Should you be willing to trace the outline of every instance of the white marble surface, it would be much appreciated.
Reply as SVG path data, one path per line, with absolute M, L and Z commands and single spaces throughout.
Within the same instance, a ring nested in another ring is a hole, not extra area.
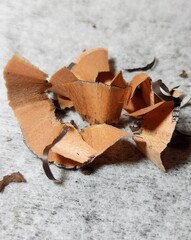
M 63 176 L 64 180 L 63 185 L 55 185 L 46 178 L 41 167 L 41 161 L 34 156 L 23 143 L 21 132 L 6 99 L 6 91 L 2 74 L 3 68 L 10 57 L 16 52 L 21 54 L 50 75 L 62 66 L 70 63 L 83 49 L 93 47 L 105 47 L 109 49 L 110 57 L 116 58 L 116 65 L 118 70 L 128 67 L 143 65 L 151 61 L 154 55 L 159 59 L 157 67 L 152 71 L 148 72 L 154 80 L 162 79 L 170 86 L 180 85 L 186 93 L 190 93 L 191 81 L 191 22 L 190 18 L 191 4 L 190 0 L 158 1 L 149 0 L 143 1 L 121 1 L 99 0 L 95 1 L 49 0 L 5 0 L 0 2 L 0 69 L 1 75 L 0 92 L 0 178 L 14 171 L 21 171 L 29 182 L 25 184 L 10 184 L 0 196 L 0 239 L 9 240 L 53 239 L 58 240 L 114 240 L 118 239 L 139 240 L 145 239 L 170 240 L 191 240 L 191 150 L 190 145 L 183 150 L 170 148 L 168 152 L 176 163 L 180 163 L 165 173 L 160 172 L 151 162 L 145 159 L 137 150 L 122 143 L 99 159 L 95 173 L 88 176 L 83 174 L 79 171 L 65 171 L 53 166 L 52 168 L 56 176 Z M 178 77 L 183 68 L 188 72 L 189 78 L 185 79 Z M 134 74 L 125 73 L 125 78 L 128 82 Z M 117 153 L 121 147 L 122 151 Z

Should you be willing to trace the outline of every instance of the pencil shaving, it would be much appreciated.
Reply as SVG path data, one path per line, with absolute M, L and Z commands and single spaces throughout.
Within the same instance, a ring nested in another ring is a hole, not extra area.
M 94 48 L 96 49 L 91 49 L 87 50 L 80 54 L 80 56 L 75 60 L 73 65 L 71 69 L 71 72 L 80 80 L 88 81 L 91 82 L 95 82 L 98 74 L 100 72 L 105 72 L 109 71 L 108 54 L 108 53 L 107 49 L 101 48 Z
M 165 171 L 165 166 L 164 166 L 161 158 L 161 154 L 163 151 L 167 146 L 167 145 L 170 141 L 176 125 L 176 122 L 173 122 L 172 117 L 174 103 L 171 101 L 167 102 L 164 102 L 156 108 L 153 110 L 144 115 L 141 122 L 141 134 L 133 136 L 136 143 L 138 149 L 146 156 L 159 168 L 163 171 Z
M 161 158 L 161 154 L 169 143 L 175 128 L 178 117 L 181 104 L 180 99 L 182 93 L 178 92 L 175 88 L 169 90 L 164 83 L 160 80 L 153 82 L 147 74 L 143 73 L 137 75 L 128 83 L 124 80 L 121 70 L 115 76 L 109 68 L 108 53 L 106 49 L 99 48 L 84 51 L 80 56 L 67 67 L 63 67 L 59 70 L 47 81 L 47 74 L 40 70 L 18 55 L 14 55 L 5 67 L 4 74 L 8 91 L 8 100 L 21 127 L 24 138 L 29 149 L 45 162 L 48 161 L 60 166 L 67 168 L 78 168 L 90 163 L 121 139 L 125 137 L 133 137 L 138 149 L 158 167 L 165 172 L 165 168 Z M 55 107 L 52 100 L 47 97 L 46 91 L 56 94 L 59 105 L 61 109 L 74 107 L 81 117 L 91 125 L 79 131 L 74 125 L 66 122 L 62 123 L 55 117 Z M 133 135 L 124 130 L 122 130 L 107 124 L 118 123 L 120 118 L 122 109 L 127 110 L 127 115 L 139 119 L 135 131 Z M 47 176 L 52 180 L 56 180 L 48 169 Z
M 42 157 L 44 148 L 54 140 L 60 133 L 64 127 L 54 116 L 54 107 L 53 103 L 49 100 L 45 93 L 46 89 L 50 88 L 50 84 L 46 81 L 47 75 L 38 69 L 21 57 L 16 54 L 8 63 L 4 71 L 4 77 L 6 80 L 6 84 L 8 91 L 8 97 L 9 103 L 12 108 L 17 119 L 20 124 L 23 135 L 26 142 L 28 146 L 34 153 L 40 157 Z
M 84 128 L 80 133 L 71 125 L 66 135 L 56 144 L 52 147 L 52 152 L 56 153 L 73 161 L 73 167 L 77 167 L 82 166 L 91 162 L 97 157 L 104 153 L 107 149 L 113 145 L 118 141 L 123 138 L 132 136 L 132 135 L 124 131 L 111 126 L 106 124 L 102 124 L 98 125 L 94 125 Z M 66 166 L 63 161 L 62 164 L 66 167 L 68 167 L 67 162 Z
M 85 120 L 92 124 L 99 123 L 117 123 L 119 120 L 127 91 L 127 89 L 116 87 L 109 86 L 105 84 L 101 83 L 94 83 L 82 81 L 77 81 L 67 86 L 68 90 L 70 93 L 70 98 L 74 105 L 75 109 L 81 116 Z

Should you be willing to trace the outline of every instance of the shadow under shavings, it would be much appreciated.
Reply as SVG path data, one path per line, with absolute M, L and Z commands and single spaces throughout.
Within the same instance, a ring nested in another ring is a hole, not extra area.
M 184 105 L 184 109 L 186 107 L 191 107 L 191 102 L 187 102 L 185 106 Z M 190 86 L 189 87 L 190 89 Z
M 189 157 L 191 157 L 191 138 L 189 138 L 176 134 L 174 134 L 174 135 L 171 140 L 171 141 L 167 146 L 167 147 L 162 153 L 162 159 L 165 169 L 168 171 L 175 169 L 177 170 L 182 166 L 188 163 L 189 161 Z
M 71 112 L 74 113 L 75 113 L 75 111 L 74 107 L 70 107 L 72 108 L 68 108 L 62 109 L 56 108 L 55 113 L 55 115 L 58 120 L 62 120 L 64 117 L 68 116 Z
M 135 164 L 139 162 L 145 158 L 143 154 L 136 148 L 136 146 L 126 140 L 120 140 L 114 145 L 107 149 L 105 153 L 98 157 L 91 163 L 81 168 L 81 172 L 86 175 L 89 175 L 97 171 L 97 170 L 105 165 L 118 164 Z M 184 136 L 174 135 L 167 147 L 162 153 L 162 159 L 164 166 L 167 171 L 178 170 L 182 166 L 188 163 L 191 155 L 191 139 L 183 137 Z
M 116 74 L 116 59 L 114 58 L 110 58 L 109 60 L 109 64 L 110 70 L 112 73 Z
M 114 126 L 120 129 L 128 127 L 131 122 L 132 124 L 133 119 L 132 118 L 127 116 L 125 117 L 121 116 L 118 123 L 112 124 Z
M 115 144 L 106 150 L 102 155 L 98 157 L 91 163 L 81 168 L 81 172 L 85 174 L 86 175 L 88 175 L 97 171 L 97 170 L 105 165 L 118 164 L 135 164 L 141 161 L 143 158 L 144 157 L 137 149 L 132 143 L 124 139 L 122 140 L 120 140 Z

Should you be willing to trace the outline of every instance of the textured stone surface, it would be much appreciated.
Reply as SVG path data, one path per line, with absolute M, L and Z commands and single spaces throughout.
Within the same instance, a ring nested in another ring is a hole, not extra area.
M 122 239 L 137 240 L 142 239 L 187 240 L 191 239 L 191 211 L 190 207 L 191 185 L 191 154 L 190 141 L 185 149 L 169 148 L 166 154 L 169 160 L 177 163 L 166 173 L 162 173 L 149 161 L 144 158 L 134 147 L 122 142 L 116 146 L 97 161 L 96 170 L 93 174 L 87 176 L 78 171 L 64 171 L 52 165 L 55 176 L 63 176 L 64 181 L 63 185 L 55 185 L 46 178 L 41 167 L 41 161 L 34 156 L 24 145 L 20 129 L 6 100 L 6 92 L 2 74 L 3 68 L 10 57 L 17 52 L 50 75 L 64 65 L 68 65 L 83 49 L 93 47 L 105 47 L 109 49 L 110 57 L 116 59 L 116 70 L 148 64 L 155 55 L 159 60 L 157 67 L 152 71 L 147 71 L 154 80 L 162 79 L 170 86 L 180 85 L 186 93 L 190 93 L 191 61 L 190 47 L 191 39 L 191 25 L 190 18 L 191 2 L 182 0 L 168 1 L 164 0 L 158 1 L 149 0 L 145 1 L 117 1 L 101 0 L 93 1 L 27 0 L 7 1 L 0 1 L 0 68 L 1 72 L 0 91 L 0 178 L 7 174 L 17 171 L 22 172 L 29 183 L 9 185 L 0 196 L 0 239 L 10 240 L 25 239 L 29 240 L 36 239 L 77 240 L 81 239 L 94 240 Z M 184 68 L 187 72 L 190 78 L 184 79 L 178 76 Z M 125 77 L 128 82 L 134 74 L 125 73 Z

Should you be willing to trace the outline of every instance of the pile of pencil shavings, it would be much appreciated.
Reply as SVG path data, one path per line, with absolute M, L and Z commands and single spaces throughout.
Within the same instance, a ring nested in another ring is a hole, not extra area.
M 148 158 L 156 164 L 161 170 L 165 171 L 161 158 L 161 153 L 165 149 L 171 138 L 177 123 L 180 100 L 180 93 L 174 89 L 169 90 L 160 80 L 153 82 L 149 76 L 144 73 L 138 74 L 128 83 L 124 80 L 121 71 L 115 75 L 110 70 L 108 59 L 108 53 L 107 49 L 99 48 L 84 51 L 74 62 L 72 62 L 68 67 L 64 67 L 59 70 L 47 81 L 47 74 L 43 72 L 18 55 L 14 55 L 10 60 L 4 70 L 4 75 L 8 92 L 8 100 L 20 125 L 25 140 L 30 150 L 42 159 L 47 159 L 47 161 L 66 168 L 76 168 L 81 167 L 91 162 L 122 138 L 126 137 L 133 138 L 138 149 Z M 73 107 L 80 116 L 90 124 L 80 131 L 75 126 L 70 123 L 62 123 L 55 117 L 55 106 L 52 100 L 48 98 L 47 92 L 52 92 L 56 94 L 59 105 L 61 109 L 69 108 Z M 127 116 L 131 116 L 140 120 L 140 132 L 130 133 L 124 130 L 118 129 L 110 124 L 118 123 L 123 109 L 127 111 Z

